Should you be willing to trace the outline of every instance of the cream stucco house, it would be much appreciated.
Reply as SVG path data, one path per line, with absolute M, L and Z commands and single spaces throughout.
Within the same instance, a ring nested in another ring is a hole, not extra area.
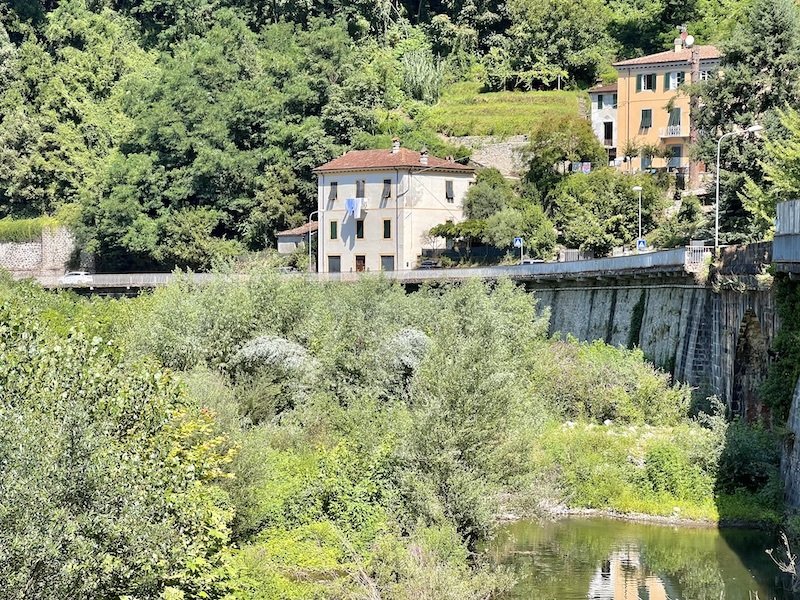
M 429 232 L 431 228 L 448 220 L 463 221 L 463 199 L 474 178 L 474 169 L 456 162 L 403 148 L 395 141 L 391 149 L 351 151 L 315 169 L 318 180 L 318 242 L 317 265 L 319 272 L 337 272 L 399 270 L 415 268 L 424 249 L 442 249 L 445 243 L 443 239 L 430 238 Z
M 618 104 L 617 83 L 598 86 L 589 90 L 591 105 L 590 113 L 592 128 L 596 136 L 608 153 L 610 164 L 616 159 L 617 145 L 617 108 Z

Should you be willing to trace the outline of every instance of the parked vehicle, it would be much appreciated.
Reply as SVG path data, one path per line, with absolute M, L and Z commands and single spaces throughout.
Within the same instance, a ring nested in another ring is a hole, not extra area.
M 433 269 L 441 267 L 438 262 L 430 259 L 420 261 L 419 269 Z
M 93 283 L 93 277 L 88 271 L 72 271 L 66 273 L 60 278 L 59 283 L 66 285 L 85 285 Z

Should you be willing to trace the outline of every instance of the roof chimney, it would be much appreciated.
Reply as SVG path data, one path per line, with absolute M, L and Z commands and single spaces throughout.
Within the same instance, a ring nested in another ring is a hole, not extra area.
M 399 152 L 401 144 L 399 138 L 395 137 L 392 140 L 392 147 L 391 152 L 392 154 L 396 154 Z
M 681 51 L 683 46 L 683 41 L 680 37 L 676 37 L 674 40 L 674 50 L 676 53 Z
M 426 148 L 423 148 L 420 153 L 420 158 L 419 160 L 421 165 L 428 165 L 428 152 Z

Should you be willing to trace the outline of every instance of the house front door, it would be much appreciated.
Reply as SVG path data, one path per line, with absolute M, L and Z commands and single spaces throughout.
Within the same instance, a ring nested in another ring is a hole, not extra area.
M 365 256 L 363 255 L 356 255 L 355 260 L 356 270 L 357 272 L 361 272 L 365 271 Z

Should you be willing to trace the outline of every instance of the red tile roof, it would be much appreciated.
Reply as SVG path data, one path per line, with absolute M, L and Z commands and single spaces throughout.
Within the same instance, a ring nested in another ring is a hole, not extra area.
M 646 65 L 676 62 L 691 62 L 693 48 L 684 48 L 677 52 L 671 50 L 614 63 L 614 67 L 642 66 Z M 708 60 L 721 58 L 722 54 L 715 46 L 706 45 L 694 47 L 699 50 L 699 56 L 700 60 Z
M 617 92 L 618 86 L 616 82 L 610 84 L 602 85 L 597 86 L 588 90 L 589 93 L 606 93 Z
M 401 147 L 397 153 L 393 153 L 389 150 L 353 150 L 314 169 L 314 173 L 337 171 L 383 170 L 397 168 L 417 168 L 422 169 L 434 167 L 432 170 L 461 172 L 470 173 L 474 171 L 473 167 L 467 166 L 451 161 L 428 155 L 428 165 L 420 163 L 420 153 Z
M 314 232 L 318 230 L 318 221 L 313 221 L 309 223 L 308 222 L 298 227 L 288 230 L 281 231 L 276 233 L 276 236 L 289 236 L 304 235 L 310 232 Z

